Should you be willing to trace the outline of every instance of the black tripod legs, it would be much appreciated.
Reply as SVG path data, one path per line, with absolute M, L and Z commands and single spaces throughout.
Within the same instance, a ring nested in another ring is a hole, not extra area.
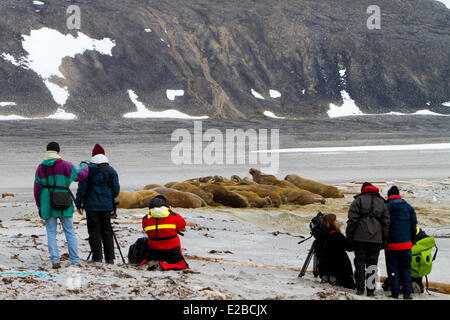
M 315 252 L 316 240 L 314 240 L 309 251 L 303 266 L 300 273 L 299 273 L 298 277 L 302 277 L 304 276 L 309 265 L 311 261 L 311 260 L 315 254 Z

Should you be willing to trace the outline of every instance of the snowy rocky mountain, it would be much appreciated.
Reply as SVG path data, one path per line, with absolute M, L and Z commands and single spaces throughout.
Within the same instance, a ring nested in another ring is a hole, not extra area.
M 414 113 L 429 113 L 450 114 L 450 11 L 443 3 L 433 0 L 376 0 L 380 11 L 380 29 L 367 27 L 374 13 L 368 9 L 374 1 L 334 0 L 228 0 L 77 0 L 1 0 L 0 5 L 0 119 L 52 118 L 59 119 L 119 119 L 125 117 L 157 117 L 230 119 L 332 117 L 341 115 L 345 106 L 349 114 Z M 73 4 L 80 9 L 79 29 L 71 29 L 67 22 L 74 18 L 74 11 L 66 11 Z

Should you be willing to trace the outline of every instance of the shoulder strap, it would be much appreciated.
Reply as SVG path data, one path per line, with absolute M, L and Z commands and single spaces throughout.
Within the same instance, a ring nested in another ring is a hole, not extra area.
M 436 250 L 432 259 L 433 262 L 436 258 L 438 250 L 438 247 L 436 246 L 435 245 L 436 249 Z
M 429 295 L 431 295 L 431 293 L 429 291 L 429 287 L 428 276 L 427 275 L 425 276 L 426 280 L 426 290 Z

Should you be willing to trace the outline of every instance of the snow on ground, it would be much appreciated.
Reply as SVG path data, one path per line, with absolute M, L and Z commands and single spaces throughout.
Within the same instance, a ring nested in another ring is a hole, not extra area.
M 167 89 L 166 91 L 166 95 L 169 100 L 174 101 L 177 96 L 184 96 L 184 90 L 175 90 Z
M 47 79 L 43 81 L 51 93 L 53 98 L 56 103 L 62 106 L 65 104 L 69 96 L 69 92 L 67 87 L 62 88 Z
M 330 103 L 330 107 L 328 111 L 327 112 L 330 118 L 345 117 L 347 116 L 364 115 L 361 111 L 357 106 L 354 100 L 350 98 L 349 94 L 344 90 L 341 90 L 341 95 L 343 99 L 343 103 L 340 106 Z
M 0 102 L 0 107 L 13 106 L 17 105 L 16 104 L 15 102 Z
M 284 119 L 284 117 L 280 117 L 276 116 L 273 112 L 269 111 L 264 111 L 264 115 L 271 118 L 280 119 Z
M 28 120 L 31 118 L 28 118 L 17 115 L 11 114 L 13 115 L 8 115 L 6 116 L 0 115 L 0 120 L 8 121 L 11 120 Z
M 186 114 L 173 109 L 162 111 L 152 111 L 148 110 L 144 104 L 138 100 L 137 94 L 132 90 L 128 90 L 128 93 L 131 100 L 135 105 L 138 111 L 128 113 L 123 116 L 125 118 L 166 118 L 189 119 L 207 119 L 209 116 L 199 116 L 201 117 L 190 116 Z
M 152 32 L 152 29 L 148 28 L 144 29 L 144 31 L 148 33 Z
M 39 5 L 40 6 L 45 5 L 45 3 L 41 1 L 34 0 L 33 3 L 35 5 Z
M 271 98 L 279 98 L 281 97 L 281 93 L 280 92 L 276 90 L 270 89 L 269 92 Z
M 449 9 L 450 9 L 450 0 L 435 0 L 442 3 Z
M 383 115 L 415 115 L 450 116 L 433 112 L 427 109 L 419 110 L 414 113 L 409 114 L 397 112 L 392 112 L 381 114 L 366 114 L 362 112 L 356 104 L 354 100 L 350 97 L 347 91 L 344 88 L 341 92 L 343 102 L 340 106 L 330 103 L 327 113 L 330 118 L 346 117 L 351 116 L 360 116 Z M 345 87 L 346 81 L 346 69 L 340 69 L 339 72 L 341 84 Z M 429 103 L 426 104 L 429 105 Z
M 61 108 L 58 108 L 56 112 L 53 114 L 46 117 L 46 119 L 63 120 L 72 120 L 76 119 L 76 116 L 72 113 L 68 113 Z
M 450 107 L 450 101 L 442 103 L 442 105 L 447 106 L 445 107 Z
M 338 106 L 331 103 L 330 102 L 329 109 L 327 112 L 330 118 L 342 117 L 358 115 L 363 115 L 363 114 L 356 104 L 354 100 L 350 97 L 347 91 L 344 89 L 340 91 L 343 101 L 342 105 Z M 339 72 L 341 84 L 345 87 L 346 81 L 346 69 L 340 69 Z
M 264 100 L 265 98 L 263 96 L 253 89 L 251 89 L 251 92 L 254 97 L 259 99 L 263 99 Z
M 99 40 L 93 39 L 79 31 L 76 38 L 69 34 L 65 35 L 54 29 L 44 27 L 37 30 L 31 30 L 30 35 L 23 35 L 22 47 L 29 54 L 16 60 L 11 54 L 4 53 L 0 56 L 14 65 L 27 69 L 31 69 L 40 76 L 51 93 L 56 103 L 63 107 L 69 96 L 69 92 L 67 87 L 62 87 L 52 82 L 51 78 L 56 77 L 64 79 L 64 77 L 60 70 L 60 67 L 64 58 L 69 57 L 73 58 L 78 54 L 82 54 L 88 50 L 96 51 L 105 55 L 112 55 L 112 50 L 115 45 L 115 41 L 108 38 Z M 69 114 L 72 119 L 76 118 L 75 114 Z M 59 112 L 56 116 L 60 115 Z
M 333 147 L 304 148 L 291 148 L 281 149 L 263 150 L 251 151 L 257 153 L 259 152 L 264 153 L 268 152 L 287 153 L 329 153 L 352 152 L 360 152 L 383 151 L 396 151 L 419 150 L 450 150 L 450 143 L 438 143 L 434 144 L 418 144 L 396 145 L 388 145 L 366 146 Z

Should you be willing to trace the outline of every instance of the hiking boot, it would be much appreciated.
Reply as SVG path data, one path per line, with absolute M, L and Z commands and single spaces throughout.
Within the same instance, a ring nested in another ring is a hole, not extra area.
M 52 269 L 57 269 L 61 268 L 61 267 L 60 263 L 55 263 L 53 264 L 52 265 Z
M 161 271 L 162 269 L 159 263 L 160 262 L 154 261 L 149 261 L 147 265 L 146 263 L 147 270 L 152 271 Z
M 328 283 L 329 281 L 329 277 L 326 275 L 322 275 L 321 279 L 321 283 Z
M 108 264 L 114 264 L 114 260 L 106 260 L 104 261 Z
M 399 295 L 399 294 L 390 293 L 392 294 L 388 295 L 389 299 L 390 298 L 398 299 Z
M 404 294 L 403 297 L 403 299 L 407 300 L 411 300 L 414 298 L 410 295 L 412 294 Z
M 356 294 L 359 295 L 363 295 L 364 294 L 364 290 L 357 289 Z
M 335 276 L 331 276 L 329 280 L 329 283 L 334 286 L 337 286 L 338 284 L 337 278 Z
M 367 297 L 374 297 L 375 295 L 376 294 L 372 291 L 368 291 L 367 293 Z

